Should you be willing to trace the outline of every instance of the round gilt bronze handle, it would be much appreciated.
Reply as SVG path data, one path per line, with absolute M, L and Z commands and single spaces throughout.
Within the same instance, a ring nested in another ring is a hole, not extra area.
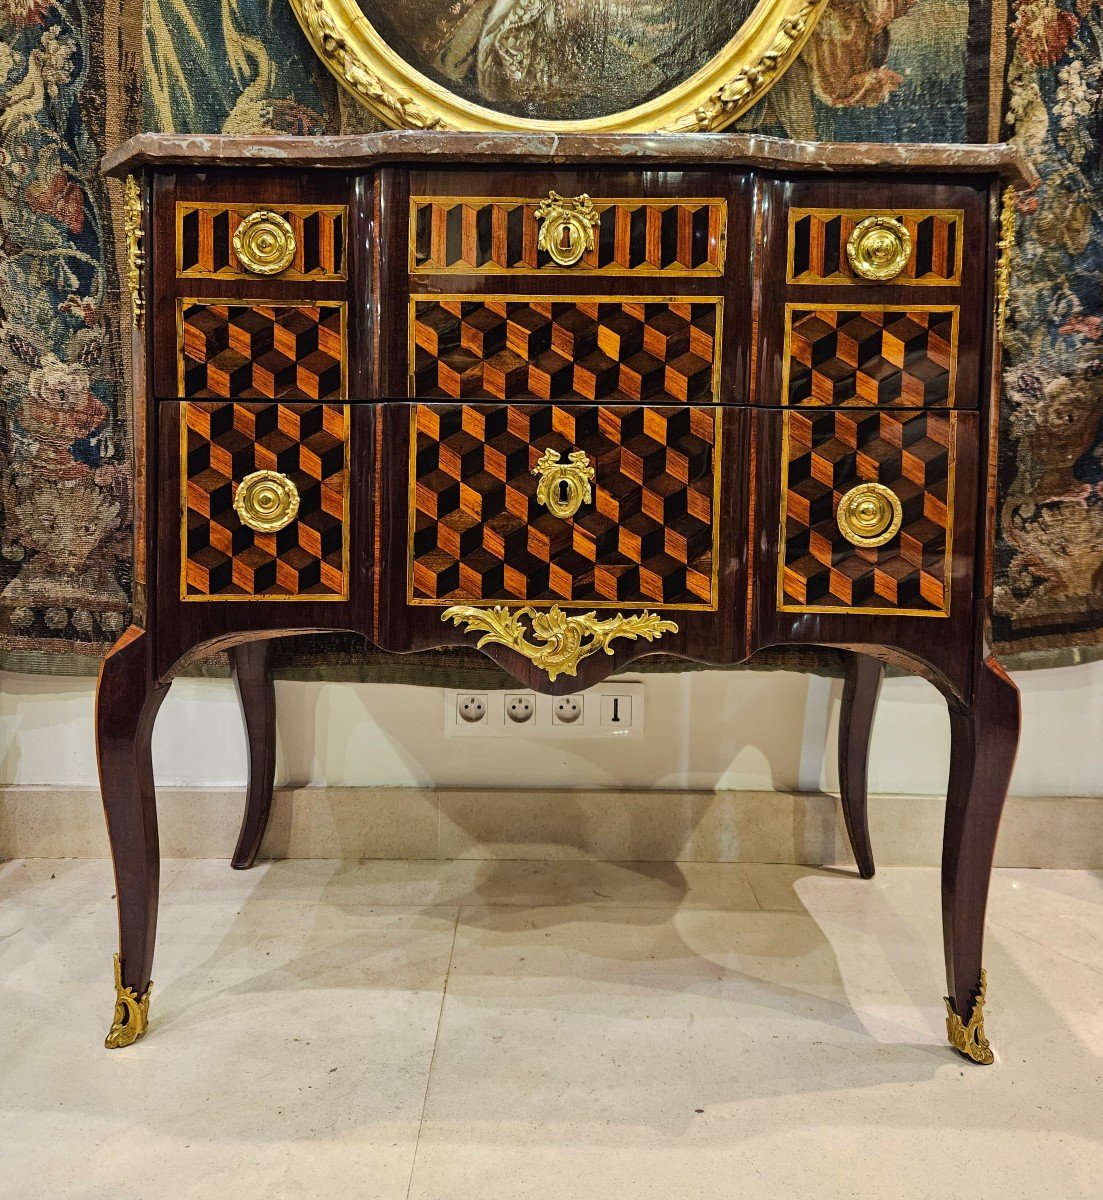
M 888 487 L 880 483 L 866 482 L 853 487 L 838 501 L 837 522 L 841 533 L 850 542 L 858 547 L 873 548 L 886 544 L 900 529 L 903 517 L 902 505 L 896 494 Z
M 881 282 L 893 279 L 903 271 L 911 256 L 912 244 L 910 233 L 899 220 L 888 216 L 869 216 L 856 225 L 847 242 L 847 258 L 854 272 L 864 279 Z
M 233 504 L 242 524 L 257 532 L 270 533 L 282 530 L 294 520 L 300 508 L 300 497 L 297 487 L 289 477 L 275 471 L 263 470 L 246 475 L 238 485 Z
M 257 210 L 245 217 L 236 228 L 233 238 L 233 248 L 243 267 L 251 273 L 263 275 L 275 275 L 287 269 L 293 261 L 297 246 L 293 230 L 288 221 L 277 213 L 267 210 Z

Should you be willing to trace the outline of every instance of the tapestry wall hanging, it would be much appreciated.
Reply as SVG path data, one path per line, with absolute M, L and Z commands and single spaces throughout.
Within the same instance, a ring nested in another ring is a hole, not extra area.
M 50 671 L 89 670 L 129 619 L 131 536 L 129 437 L 124 399 L 129 389 L 123 338 L 129 346 L 129 327 L 121 300 L 118 238 L 120 193 L 101 178 L 97 164 L 105 148 L 140 127 L 140 12 L 125 31 L 121 4 L 51 3 L 47 0 L 0 0 L 0 526 L 0 665 Z
M 0 512 L 0 665 L 23 670 L 89 673 L 128 617 L 130 532 L 126 360 L 120 348 L 121 197 L 104 188 L 95 168 L 102 151 L 140 128 L 194 132 L 267 133 L 358 132 L 385 124 L 354 82 L 334 80 L 333 50 L 361 53 L 365 43 L 334 30 L 303 34 L 295 15 L 359 13 L 403 65 L 459 104 L 474 94 L 502 121 L 616 120 L 693 82 L 695 57 L 735 81 L 747 64 L 723 56 L 738 17 L 783 10 L 771 4 L 617 0 L 411 0 L 400 7 L 367 0 L 238 0 L 232 5 L 180 0 L 112 1 L 0 0 Z M 1003 415 L 994 631 L 1001 656 L 1014 665 L 1071 662 L 1103 653 L 1103 111 L 1100 51 L 1103 17 L 1100 0 L 1018 0 L 1010 5 L 951 0 L 829 0 L 784 73 L 728 127 L 791 137 L 846 141 L 1015 141 L 1027 152 L 1043 180 L 1036 192 L 1020 197 Z M 613 64 L 606 91 L 593 87 L 591 61 L 559 56 L 560 28 L 596 28 L 595 13 L 605 22 L 589 41 Z M 317 663 L 375 677 L 357 648 L 326 639 L 295 660 L 301 673 Z M 717 11 L 706 25 L 670 29 L 674 8 Z M 548 84 L 537 89 L 510 76 L 510 63 Z M 627 73 L 622 60 L 629 51 L 648 69 Z M 680 101 L 666 123 L 693 119 Z

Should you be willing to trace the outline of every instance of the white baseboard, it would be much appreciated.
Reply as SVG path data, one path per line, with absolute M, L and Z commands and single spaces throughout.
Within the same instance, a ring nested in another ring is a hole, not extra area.
M 826 865 L 852 862 L 834 796 L 817 793 L 666 791 L 478 791 L 453 789 L 313 788 L 278 789 L 261 857 L 315 859 L 591 859 L 611 861 L 763 862 Z M 108 847 L 99 795 L 94 789 L 14 788 L 0 788 L 0 858 L 105 857 Z M 997 852 L 997 866 L 1103 870 L 1103 798 L 1011 798 L 1005 811 Z M 157 795 L 163 857 L 228 858 L 235 843 L 243 805 L 243 789 L 160 789 Z M 870 799 L 871 840 L 878 865 L 934 865 L 939 862 L 944 801 L 937 797 L 875 796 Z

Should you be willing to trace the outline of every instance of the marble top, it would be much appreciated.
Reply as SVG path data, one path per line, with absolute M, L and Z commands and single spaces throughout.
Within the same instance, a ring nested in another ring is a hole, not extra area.
M 687 166 L 726 165 L 815 172 L 915 172 L 1000 176 L 1021 188 L 1036 186 L 1037 176 L 1021 150 L 1006 144 L 837 143 L 797 141 L 747 134 L 531 134 L 434 132 L 398 130 L 363 135 L 246 137 L 220 135 L 138 134 L 104 156 L 102 170 L 111 175 L 125 174 L 141 167 L 261 167 L 359 169 L 382 164 L 435 162 L 442 166 L 498 166 L 511 164 L 622 163 Z

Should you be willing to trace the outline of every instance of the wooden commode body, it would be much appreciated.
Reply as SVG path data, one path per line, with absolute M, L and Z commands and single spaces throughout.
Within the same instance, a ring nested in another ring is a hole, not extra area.
M 950 1040 L 971 1058 L 992 1061 L 983 1030 L 982 930 L 992 852 L 1018 735 L 1018 695 L 987 649 L 999 352 L 1011 187 L 1028 179 L 1022 162 L 1006 147 L 828 146 L 724 135 L 539 136 L 390 133 L 360 137 L 256 139 L 140 135 L 110 156 L 105 168 L 127 179 L 134 316 L 137 519 L 135 621 L 103 664 L 98 701 L 100 769 L 117 874 L 121 935 L 114 1045 L 132 1042 L 145 1028 L 157 906 L 157 832 L 149 743 L 154 715 L 174 673 L 202 652 L 234 650 L 256 773 L 237 866 L 253 861 L 271 792 L 271 690 L 263 675 L 269 639 L 307 631 L 353 631 L 386 651 L 476 645 L 525 685 L 550 693 L 578 691 L 650 652 L 713 664 L 739 664 L 760 650 L 831 646 L 848 656 L 841 748 L 844 810 L 862 874 L 873 873 L 865 824 L 865 756 L 884 661 L 929 678 L 948 699 L 954 733 L 943 874 Z

